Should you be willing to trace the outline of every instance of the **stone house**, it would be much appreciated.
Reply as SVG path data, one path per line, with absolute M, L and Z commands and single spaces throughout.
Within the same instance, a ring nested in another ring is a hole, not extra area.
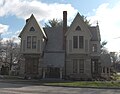
M 101 42 L 99 27 L 98 25 L 89 27 L 90 26 L 86 25 L 81 16 L 78 12 L 73 21 L 69 27 L 67 25 L 67 11 L 63 11 L 63 26 L 56 27 L 42 28 L 38 23 L 35 18 L 33 14 L 32 14 L 30 18 L 26 20 L 26 23 L 24 27 L 19 36 L 21 39 L 21 47 L 20 51 L 22 55 L 21 62 L 21 64 L 20 75 L 25 76 L 35 77 L 46 78 L 63 78 L 67 77 L 73 79 L 90 79 L 101 76 L 100 51 L 100 40 Z

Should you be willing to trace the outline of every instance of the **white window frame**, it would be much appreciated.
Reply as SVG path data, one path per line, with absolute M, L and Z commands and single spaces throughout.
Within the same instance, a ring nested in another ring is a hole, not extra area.
M 84 40 L 84 36 L 76 36 L 77 37 L 77 46 L 78 47 L 74 48 L 74 39 L 75 35 L 74 37 L 73 35 L 72 42 L 72 47 L 73 49 L 84 49 L 84 44 L 85 44 Z M 80 37 L 83 37 L 83 47 L 81 48 L 80 45 Z
M 84 69 L 85 71 L 84 66 L 85 62 L 84 59 L 73 59 L 73 73 L 76 74 L 84 73 Z M 78 71 L 74 72 L 75 69 L 74 68 L 74 63 L 77 63 L 76 70 Z M 79 63 L 83 63 L 82 67 L 80 67 L 81 64 Z M 77 62 L 74 62 L 75 61 Z

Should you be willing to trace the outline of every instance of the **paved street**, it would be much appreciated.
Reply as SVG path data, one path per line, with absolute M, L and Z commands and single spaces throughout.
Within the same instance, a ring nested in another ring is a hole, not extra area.
M 0 94 L 120 94 L 120 90 L 116 89 L 100 89 L 84 88 L 75 88 L 61 87 L 57 87 L 45 86 L 35 85 L 19 84 L 4 83 L 0 83 Z

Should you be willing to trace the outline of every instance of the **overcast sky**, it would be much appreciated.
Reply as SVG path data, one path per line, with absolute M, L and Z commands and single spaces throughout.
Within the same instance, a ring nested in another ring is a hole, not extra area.
M 44 26 L 44 23 L 48 21 L 50 19 L 56 18 L 58 19 L 62 19 L 62 12 L 65 10 L 69 11 L 68 12 L 68 24 L 70 24 L 78 11 L 81 15 L 87 16 L 87 19 L 93 24 L 91 25 L 96 25 L 96 24 L 98 20 L 99 24 L 101 36 L 102 41 L 106 40 L 109 43 L 105 46 L 107 47 L 109 51 L 115 51 L 119 52 L 120 50 L 120 7 L 120 0 L 0 0 L 0 33 L 2 33 L 2 36 L 3 40 L 4 40 L 15 37 L 14 38 L 18 41 L 18 36 L 22 28 L 24 27 L 25 23 L 25 19 L 29 18 L 31 14 L 34 14 L 38 22 L 43 26 Z

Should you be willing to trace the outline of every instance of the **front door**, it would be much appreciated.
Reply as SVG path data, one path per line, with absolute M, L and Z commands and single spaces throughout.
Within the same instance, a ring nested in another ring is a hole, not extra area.
M 35 76 L 38 74 L 38 65 L 39 59 L 37 58 L 26 58 L 25 61 L 25 73 L 26 75 Z
M 54 67 L 49 67 L 47 68 L 46 77 L 49 78 L 60 78 L 60 68 Z
M 98 61 L 98 59 L 92 59 L 91 62 L 91 72 L 93 76 L 99 76 L 100 72 L 100 65 Z

